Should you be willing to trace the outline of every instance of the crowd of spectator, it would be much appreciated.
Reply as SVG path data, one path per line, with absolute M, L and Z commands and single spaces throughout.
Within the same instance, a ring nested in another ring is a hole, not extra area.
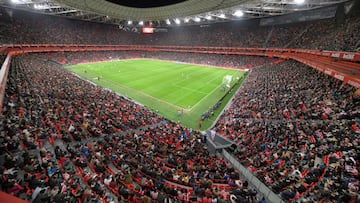
M 79 63 L 134 58 L 151 58 L 253 70 L 215 126 L 217 132 L 235 142 L 237 147 L 233 153 L 241 163 L 286 200 L 300 200 L 304 202 L 324 201 L 359 202 L 359 164 L 360 107 L 359 100 L 353 97 L 354 88 L 297 62 L 289 61 L 260 68 L 268 59 L 242 56 L 157 52 L 124 51 L 119 52 L 47 53 L 15 57 L 12 61 L 6 91 L 2 115 L 0 152 L 1 160 L 1 189 L 13 195 L 36 202 L 149 202 L 156 200 L 160 202 L 181 201 L 229 202 L 230 191 L 236 190 L 245 198 L 237 201 L 250 201 L 256 194 L 226 160 L 210 156 L 206 149 L 205 140 L 202 134 L 169 121 L 144 107 L 112 92 L 95 86 L 63 69 L 59 64 Z M 72 43 L 178 45 L 266 47 L 293 47 L 328 50 L 358 51 L 360 45 L 358 17 L 348 18 L 339 27 L 333 19 L 283 27 L 238 28 L 229 24 L 209 26 L 201 28 L 192 26 L 169 29 L 169 33 L 156 33 L 152 35 L 125 32 L 112 25 L 106 25 L 52 17 L 47 17 L 15 11 L 11 14 L 0 8 L 0 43 Z M 4 60 L 5 56 L 0 56 L 0 63 Z
M 357 18 L 349 18 L 343 23 L 332 23 L 332 20 L 326 20 L 314 23 L 310 25 L 306 32 L 305 32 L 299 37 L 295 40 L 288 46 L 299 48 L 304 48 L 305 44 L 307 49 L 328 50 L 346 51 L 355 52 L 360 52 L 360 39 L 354 34 L 360 32 L 360 26 Z M 323 33 L 320 35 L 316 34 L 318 33 Z
M 46 59 L 50 55 L 33 54 L 13 57 L 8 79 L 2 117 L 1 134 L 1 189 L 13 195 L 35 202 L 146 202 L 155 201 L 164 202 L 166 198 L 174 202 L 181 201 L 228 202 L 232 190 L 242 191 L 244 200 L 254 198 L 257 192 L 248 187 L 247 182 L 241 180 L 237 171 L 226 160 L 209 155 L 206 146 L 206 138 L 198 131 L 186 128 L 163 118 L 153 112 L 114 93 L 96 86 L 77 77 L 54 61 Z
M 241 163 L 248 167 L 256 176 L 272 188 L 274 192 L 281 193 L 282 197 L 289 200 L 302 197 L 303 201 L 309 202 L 322 200 L 331 201 L 336 199 L 345 202 L 359 200 L 359 192 L 358 188 L 359 180 L 359 160 L 360 110 L 360 101 L 353 98 L 354 88 L 297 62 L 288 61 L 275 65 L 269 65 L 264 68 L 254 68 L 230 105 L 221 116 L 215 128 L 217 132 L 227 137 L 236 143 L 238 147 L 234 153 Z
M 359 16 L 350 16 L 343 22 L 339 22 L 334 18 L 323 20 L 296 24 L 273 26 L 259 26 L 249 23 L 226 23 L 214 24 L 207 26 L 188 26 L 172 27 L 168 28 L 168 32 L 160 32 L 150 35 L 128 32 L 121 30 L 116 25 L 109 25 L 80 21 L 71 20 L 57 17 L 48 16 L 45 18 L 41 15 L 14 10 L 9 14 L 8 10 L 0 9 L 1 14 L 0 21 L 1 26 L 0 33 L 0 43 L 6 44 L 19 43 L 49 43 L 82 44 L 111 44 L 134 45 L 167 45 L 200 46 L 223 46 L 228 47 L 232 46 L 243 47 L 289 47 L 308 48 L 320 50 L 329 50 L 358 51 L 360 45 L 359 30 Z
M 20 60 L 13 58 L 11 71 L 15 71 L 15 73 L 9 75 L 3 115 L 7 117 L 6 124 L 12 132 L 11 134 L 15 135 L 25 130 L 29 131 L 28 136 L 37 136 L 42 139 L 53 136 L 73 137 L 76 141 L 89 135 L 94 136 L 100 136 L 101 133 L 113 133 L 132 129 L 136 129 L 140 126 L 156 123 L 163 119 L 154 113 L 112 92 L 97 87 L 57 67 L 58 65 L 50 61 L 28 57 L 24 57 Z M 48 76 L 47 80 L 43 80 L 42 76 Z M 14 127 L 17 123 L 18 127 Z
M 34 54 L 28 56 L 14 57 L 9 74 L 3 113 L 1 153 L 4 158 L 2 190 L 20 196 L 27 192 L 26 198 L 31 199 L 35 202 L 47 201 L 80 200 L 84 202 L 97 199 L 104 201 L 123 201 L 131 199 L 138 201 L 147 195 L 151 200 L 151 194 L 161 192 L 167 198 L 189 200 L 210 198 L 219 201 L 229 201 L 229 192 L 237 188 L 246 191 L 244 198 L 248 198 L 253 194 L 239 178 L 238 173 L 224 160 L 209 156 L 204 144 L 204 138 L 200 133 L 170 122 L 141 106 L 113 93 L 95 86 L 81 79 L 62 68 L 56 61 L 81 62 L 137 57 L 161 58 L 168 60 L 185 60 L 186 55 L 132 52 L 84 52 L 80 53 L 68 53 Z M 229 138 L 238 145 L 234 155 L 259 178 L 285 199 L 291 200 L 301 198 L 305 202 L 324 200 L 341 199 L 346 202 L 358 198 L 359 142 L 360 126 L 357 118 L 360 117 L 359 101 L 352 97 L 354 88 L 297 62 L 285 61 L 276 64 L 253 68 L 250 75 L 216 125 L 217 132 Z M 43 147 L 44 143 L 54 143 L 60 140 L 64 144 L 51 149 Z M 19 149 L 24 149 L 26 153 L 14 155 Z M 209 57 L 209 61 L 216 63 L 215 57 Z
M 299 26 L 294 27 L 286 25 L 275 27 L 271 27 L 271 30 L 269 27 L 269 35 L 266 37 L 268 38 L 264 45 L 264 46 L 269 47 L 289 47 L 290 43 L 292 43 L 294 39 L 297 39 L 301 34 L 303 32 L 308 29 L 309 25 L 306 23 L 302 24 L 297 25 Z

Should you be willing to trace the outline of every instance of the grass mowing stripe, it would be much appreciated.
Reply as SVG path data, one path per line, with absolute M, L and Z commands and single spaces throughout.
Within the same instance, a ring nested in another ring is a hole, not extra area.
M 219 85 L 210 92 L 204 97 L 201 99 L 194 105 L 188 110 L 191 111 L 195 108 L 200 104 L 201 104 L 202 101 L 206 99 L 206 98 L 210 96 L 224 84 L 220 83 Z M 206 85 L 207 85 L 218 78 L 214 77 L 213 79 L 208 81 L 207 83 L 206 81 Z
M 175 87 L 184 89 L 191 92 L 194 92 L 202 94 L 207 95 L 207 92 L 199 91 L 195 89 L 192 89 L 190 88 L 177 85 L 172 85 Z
M 196 105 L 198 105 L 202 100 L 206 99 L 206 98 L 209 94 L 208 92 L 199 91 L 197 90 L 185 87 L 181 87 L 184 89 L 186 89 L 190 91 L 195 92 L 202 93 L 204 96 L 199 100 L 200 101 L 194 104 L 194 105 L 189 107 L 185 107 L 185 108 L 187 111 L 191 111 L 192 110 L 195 104 Z M 211 80 L 207 80 L 207 82 L 202 85 L 203 86 L 207 86 L 214 81 L 220 76 L 218 74 L 217 77 L 212 77 L 212 79 Z M 202 76 L 202 73 L 198 71 L 199 72 L 190 73 L 193 75 L 197 75 Z M 188 95 L 185 95 L 179 99 L 183 100 L 184 98 L 186 99 Z M 196 85 L 198 86 L 198 89 L 201 89 L 201 87 L 202 86 Z M 219 87 L 215 87 L 217 88 L 213 90 L 215 90 Z M 212 92 L 209 93 L 211 94 Z M 211 74 L 210 76 L 212 76 Z
M 86 78 L 99 85 L 110 89 L 138 101 L 149 108 L 157 111 L 168 119 L 181 122 L 184 125 L 196 129 L 197 123 L 201 117 L 201 114 L 209 110 L 224 94 L 220 89 L 223 79 L 225 75 L 241 76 L 238 70 L 234 70 L 206 67 L 199 65 L 175 63 L 153 60 L 121 60 L 123 61 L 88 64 L 80 64 L 76 66 L 70 66 L 69 69 L 81 76 Z M 191 112 L 189 111 L 178 117 L 178 110 L 191 108 Z M 205 121 L 202 130 L 212 125 Z M 101 76 L 100 81 L 93 78 Z
M 192 111 L 194 108 L 200 104 L 202 104 L 200 103 L 208 97 L 212 95 L 215 91 L 219 90 L 222 85 L 223 84 L 220 84 L 215 88 L 208 94 L 200 100 L 188 110 Z
M 138 91 L 135 89 L 129 88 L 131 87 L 124 86 L 120 84 L 115 82 L 108 79 L 101 79 L 102 82 L 104 82 L 104 81 L 109 84 L 109 87 L 114 87 L 115 86 L 120 87 L 126 89 L 128 89 L 132 91 L 137 91 L 138 93 L 150 98 L 159 102 L 164 103 L 168 105 L 173 106 L 175 108 L 180 109 L 182 108 L 173 104 L 160 99 L 152 96 L 140 91 Z M 95 74 L 94 77 L 96 77 Z M 91 81 L 94 82 L 96 81 Z M 113 88 L 109 88 L 111 89 Z M 125 96 L 127 96 L 126 94 Z

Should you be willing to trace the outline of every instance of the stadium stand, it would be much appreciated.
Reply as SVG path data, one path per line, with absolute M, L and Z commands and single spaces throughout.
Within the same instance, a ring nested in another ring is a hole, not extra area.
M 231 105 L 222 115 L 216 126 L 218 132 L 237 143 L 238 149 L 235 153 L 242 164 L 246 166 L 264 182 L 271 186 L 274 191 L 281 194 L 283 198 L 288 200 L 305 196 L 311 201 L 328 200 L 333 198 L 346 199 L 355 198 L 351 188 L 350 179 L 356 183 L 359 166 L 356 161 L 359 157 L 358 148 L 359 120 L 359 100 L 353 98 L 354 88 L 296 62 L 287 61 L 276 65 L 271 65 L 265 68 L 255 68 L 237 94 Z M 324 190 L 324 184 L 330 181 L 339 184 L 344 184 L 341 191 L 329 198 L 328 188 Z M 343 168 L 347 172 L 336 173 Z M 347 178 L 339 180 L 339 175 Z
M 67 64 L 143 57 L 252 70 L 250 74 L 214 127 L 216 132 L 236 143 L 237 147 L 233 155 L 256 176 L 284 199 L 288 201 L 315 202 L 329 202 L 336 200 L 343 202 L 354 202 L 359 200 L 359 162 L 360 108 L 359 99 L 354 96 L 355 88 L 297 62 L 289 60 L 277 62 L 273 59 L 245 56 L 133 51 L 110 52 L 47 53 L 27 54 L 14 57 L 11 62 L 2 114 L 1 135 L 1 190 L 15 196 L 34 202 L 165 202 L 173 201 L 198 202 L 231 202 L 230 194 L 236 194 L 238 202 L 253 202 L 259 196 L 251 185 L 243 179 L 227 160 L 212 156 L 207 152 L 204 134 L 167 120 L 146 108 L 110 91 L 99 88 L 61 68 L 61 64 Z M 1 7 L 0 44 L 25 43 L 106 44 L 177 45 L 265 47 L 293 47 L 322 50 L 359 51 L 359 16 L 349 18 L 339 27 L 333 19 L 285 26 L 238 29 L 230 24 L 217 25 L 201 28 L 196 27 L 178 28 L 156 35 L 142 35 L 121 31 L 116 27 L 53 17 L 43 18 L 38 15 L 15 11 L 12 17 L 8 17 Z M 344 61 L 343 72 L 359 77 L 358 69 L 346 69 Z M 6 58 L 0 54 L 0 63 Z
M 331 20 L 321 21 L 310 25 L 309 29 L 305 32 L 291 44 L 291 47 L 295 47 L 304 48 L 304 44 L 309 49 L 330 50 L 347 51 L 354 52 L 358 52 L 360 47 L 359 40 L 355 33 L 359 33 L 360 29 L 357 16 L 352 18 L 348 18 L 345 23 L 336 24 Z M 317 33 L 322 33 L 321 35 L 317 35 Z
M 233 168 L 222 160 L 208 155 L 203 140 L 203 136 L 199 133 L 170 122 L 158 116 L 154 113 L 111 92 L 100 88 L 80 79 L 69 72 L 59 68 L 57 63 L 32 56 L 20 56 L 13 59 L 12 66 L 7 87 L 6 106 L 3 112 L 5 118 L 3 132 L 7 135 L 2 143 L 4 152 L 8 152 L 5 157 L 3 173 L 4 177 L 3 190 L 15 195 L 26 191 L 30 198 L 36 189 L 43 191 L 46 185 L 50 188 L 31 199 L 35 202 L 44 201 L 61 201 L 58 199 L 82 199 L 91 198 L 105 200 L 110 196 L 128 199 L 131 194 L 138 198 L 146 196 L 147 192 L 163 191 L 174 199 L 181 199 L 189 201 L 192 193 L 198 198 L 210 197 L 228 199 L 228 193 L 239 179 Z M 24 170 L 25 175 L 19 179 L 18 172 L 20 168 Z M 87 197 L 90 188 L 94 196 Z M 152 127 L 144 131 L 139 130 L 147 126 Z M 142 185 L 144 179 L 151 183 Z M 67 147 L 62 144 L 60 146 L 55 143 L 67 143 Z M 11 153 L 20 153 L 15 158 Z M 136 133 L 130 133 L 132 129 L 137 129 Z M 129 132 L 125 135 L 114 136 L 114 135 Z M 131 178 L 127 181 L 127 172 Z M 26 150 L 22 154 L 19 149 Z M 56 145 L 52 152 L 52 145 Z M 223 195 L 219 197 L 221 190 Z M 35 152 L 39 150 L 39 155 Z M 27 150 L 35 153 L 31 154 Z
M 239 25 L 235 27 L 233 23 L 224 23 L 207 27 L 199 28 L 198 26 L 180 27 L 171 29 L 166 33 L 158 33 L 155 35 L 137 35 L 134 38 L 134 33 L 123 31 L 112 25 L 104 25 L 88 22 L 76 21 L 54 17 L 50 17 L 44 18 L 40 15 L 32 14 L 20 11 L 13 11 L 12 17 L 5 17 L 9 15 L 2 9 L 3 16 L 0 20 L 3 28 L 0 31 L 1 40 L 0 43 L 8 44 L 23 43 L 35 43 L 42 44 L 46 43 L 83 44 L 122 44 L 172 45 L 205 46 L 223 46 L 227 47 L 231 46 L 242 47 L 285 47 L 285 46 L 323 50 L 357 51 L 359 47 L 359 36 L 355 34 L 359 32 L 359 16 L 355 16 L 347 19 L 346 22 L 339 24 L 333 19 L 284 26 L 266 27 L 251 27 Z M 36 30 L 42 30 L 42 32 L 36 32 Z M 316 34 L 323 33 L 323 35 Z

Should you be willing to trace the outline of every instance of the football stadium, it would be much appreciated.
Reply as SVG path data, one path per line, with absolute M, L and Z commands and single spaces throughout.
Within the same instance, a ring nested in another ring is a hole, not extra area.
M 148 0 L 0 0 L 0 110 L 1 114 L 0 155 L 0 203 L 7 203 L 188 203 L 360 203 L 360 0 Z

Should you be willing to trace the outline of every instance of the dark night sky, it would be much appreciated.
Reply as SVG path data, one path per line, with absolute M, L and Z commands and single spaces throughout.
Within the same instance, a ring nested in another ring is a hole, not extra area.
M 165 6 L 174 4 L 186 1 L 187 0 L 105 0 L 119 5 L 131 7 L 136 8 L 148 8 Z

